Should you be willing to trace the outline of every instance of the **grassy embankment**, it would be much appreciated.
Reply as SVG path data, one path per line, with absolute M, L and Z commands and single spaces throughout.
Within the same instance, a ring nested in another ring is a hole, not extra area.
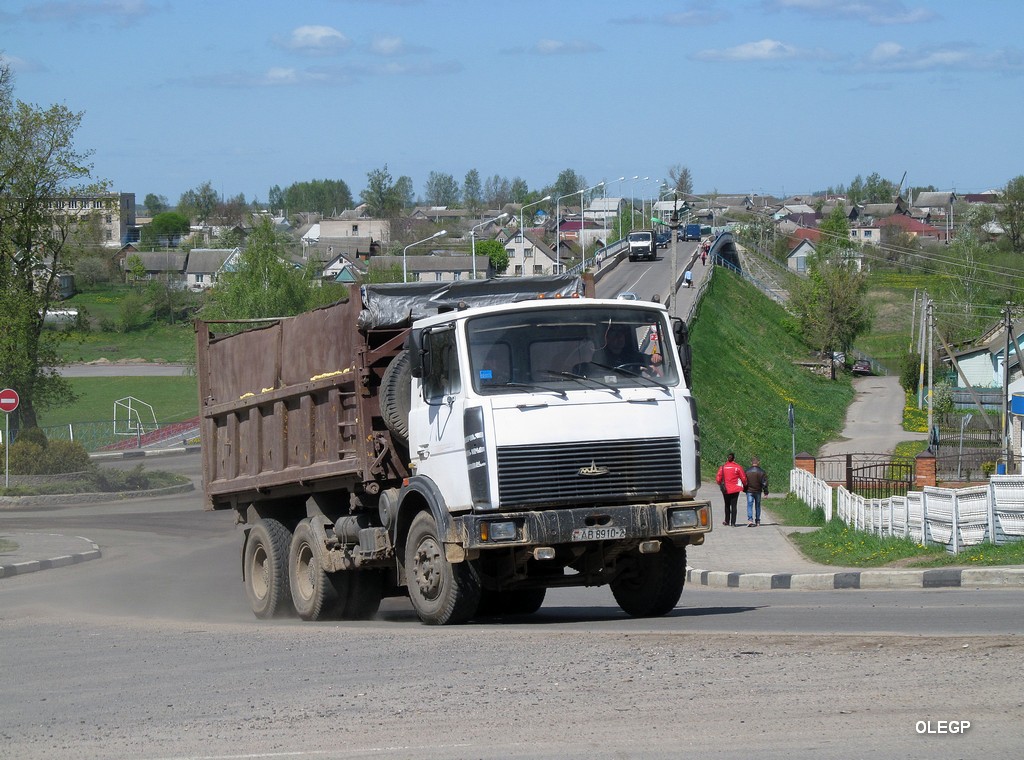
M 788 420 L 788 406 L 793 403 L 796 422 L 796 452 L 814 452 L 840 432 L 853 394 L 850 375 L 841 374 L 834 382 L 797 363 L 809 360 L 810 352 L 792 330 L 793 320 L 784 309 L 724 269 L 718 269 L 711 290 L 704 299 L 690 335 L 693 347 L 693 382 L 701 427 L 702 477 L 711 480 L 728 451 L 735 451 L 738 462 L 747 467 L 752 456 L 758 456 L 776 491 L 786 490 L 792 461 L 792 440 Z

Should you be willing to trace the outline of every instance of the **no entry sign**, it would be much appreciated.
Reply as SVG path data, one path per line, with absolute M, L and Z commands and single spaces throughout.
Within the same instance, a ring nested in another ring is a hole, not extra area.
M 20 402 L 20 398 L 18 394 L 15 390 L 9 388 L 0 391 L 0 410 L 8 414 L 16 410 Z

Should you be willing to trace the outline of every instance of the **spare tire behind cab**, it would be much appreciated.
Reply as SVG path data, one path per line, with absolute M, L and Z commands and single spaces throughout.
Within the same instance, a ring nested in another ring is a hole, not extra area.
M 379 398 L 381 413 L 385 424 L 396 442 L 407 447 L 409 434 L 408 419 L 411 406 L 411 364 L 409 350 L 402 350 L 391 361 L 382 375 Z

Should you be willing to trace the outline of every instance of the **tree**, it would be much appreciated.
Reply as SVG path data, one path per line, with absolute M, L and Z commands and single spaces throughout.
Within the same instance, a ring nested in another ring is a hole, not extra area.
M 67 199 L 105 190 L 104 186 L 74 187 L 75 183 L 87 180 L 92 168 L 86 163 L 90 154 L 77 151 L 73 143 L 83 115 L 58 105 L 42 108 L 15 100 L 12 74 L 8 65 L 0 63 L 0 325 L 0 377 L 6 387 L 17 389 L 22 402 L 9 418 L 12 429 L 37 426 L 37 410 L 74 400 L 72 388 L 56 369 L 63 363 L 57 347 L 64 333 L 44 329 L 45 315 L 59 298 L 60 276 L 72 268 L 76 251 L 67 244 L 73 230 L 83 217 L 64 208 Z
M 249 207 L 243 192 L 237 195 L 223 200 L 217 203 L 216 210 L 216 214 L 223 223 L 231 225 L 240 225 L 245 223 L 249 216 Z
M 463 200 L 466 207 L 472 211 L 476 211 L 480 209 L 482 205 L 482 190 L 480 177 L 477 169 L 471 169 L 465 176 L 462 193 Z
M 386 164 L 383 168 L 370 171 L 367 175 L 367 187 L 361 193 L 361 200 L 367 204 L 370 215 L 376 218 L 387 219 L 396 217 L 401 208 L 401 200 Z
M 240 319 L 285 316 L 291 316 L 306 310 L 311 300 L 311 282 L 308 272 L 297 269 L 287 261 L 286 239 L 275 230 L 270 219 L 264 216 L 257 223 L 248 239 L 246 247 L 238 258 L 234 271 L 224 271 L 215 287 L 209 291 L 209 298 L 202 310 L 203 319 Z
M 805 341 L 811 346 L 830 358 L 831 377 L 835 380 L 835 361 L 831 359 L 838 352 L 849 352 L 856 337 L 869 328 L 871 320 L 865 297 L 868 283 L 865 273 L 857 268 L 848 254 L 854 244 L 850 242 L 845 213 L 838 206 L 820 226 L 823 231 L 818 249 L 809 259 L 807 278 L 798 282 L 791 290 L 791 307 L 797 315 Z
M 560 172 L 550 193 L 553 198 L 560 198 L 580 191 L 587 187 L 586 179 L 581 175 L 578 175 L 573 169 L 567 168 Z
M 492 269 L 499 274 L 504 273 L 508 266 L 509 262 L 508 252 L 500 242 L 496 240 L 485 240 L 476 243 L 476 251 L 477 255 L 487 255 Z
M 144 206 L 148 214 L 152 217 L 168 210 L 169 206 L 169 202 L 165 196 L 150 193 L 145 196 L 144 202 Z
M 204 224 L 209 220 L 217 206 L 219 198 L 210 181 L 206 181 L 197 187 L 186 191 L 181 195 L 177 206 L 178 212 L 196 221 L 200 224 Z
M 493 209 L 499 208 L 512 201 L 511 184 L 508 179 L 499 175 L 494 175 L 485 181 L 483 189 L 483 197 L 487 207 Z
M 511 202 L 519 204 L 524 204 L 528 202 L 530 194 L 528 186 L 525 180 L 517 176 L 511 181 L 510 190 Z M 538 198 L 543 197 L 538 194 Z
M 668 185 L 681 193 L 693 194 L 693 185 L 691 172 L 689 168 L 680 164 L 676 164 L 668 168 Z
M 126 274 L 131 276 L 134 281 L 145 279 L 147 271 L 141 257 L 137 254 L 133 253 L 126 258 L 125 263 Z
M 415 202 L 415 195 L 412 179 L 406 175 L 402 175 L 395 181 L 394 188 L 395 192 L 400 204 L 400 209 L 407 209 L 412 207 Z
M 1012 250 L 1016 253 L 1024 252 L 1024 174 L 1009 181 L 1000 196 L 1001 207 L 997 212 L 997 218 L 1003 228 Z
M 140 246 L 147 250 L 156 250 L 161 247 L 171 247 L 180 236 L 188 233 L 190 229 L 189 217 L 177 212 L 164 212 L 153 217 L 149 224 L 143 227 L 140 234 Z
M 325 217 L 336 216 L 353 205 L 353 199 L 349 188 L 344 181 L 323 179 L 292 183 L 285 191 L 275 184 L 269 191 L 269 207 L 288 213 L 305 212 L 316 212 Z
M 460 189 L 458 183 L 451 174 L 442 173 L 431 171 L 424 188 L 425 201 L 427 205 L 453 207 L 458 205 L 460 198 Z

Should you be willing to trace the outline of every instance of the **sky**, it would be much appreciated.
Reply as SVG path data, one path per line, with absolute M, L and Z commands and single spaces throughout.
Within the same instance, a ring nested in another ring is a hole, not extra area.
M 532 190 L 553 184 L 563 169 L 572 169 L 591 185 L 605 180 L 608 196 L 653 197 L 674 164 L 689 168 L 697 193 L 808 194 L 876 172 L 895 183 L 968 193 L 1000 188 L 1024 171 L 1020 141 L 1024 111 L 1024 4 L 1018 0 L 615 0 L 292 0 L 0 0 L 0 58 L 13 69 L 16 99 L 45 107 L 58 103 L 83 114 L 76 147 L 92 151 L 93 174 L 117 191 L 164 195 L 174 205 L 182 192 L 208 181 L 223 195 L 266 201 L 270 187 L 315 179 L 344 180 L 357 198 L 371 171 L 387 166 L 392 177 L 409 176 L 421 197 L 430 171 L 451 174 L 461 183 L 467 172 L 524 179 Z

